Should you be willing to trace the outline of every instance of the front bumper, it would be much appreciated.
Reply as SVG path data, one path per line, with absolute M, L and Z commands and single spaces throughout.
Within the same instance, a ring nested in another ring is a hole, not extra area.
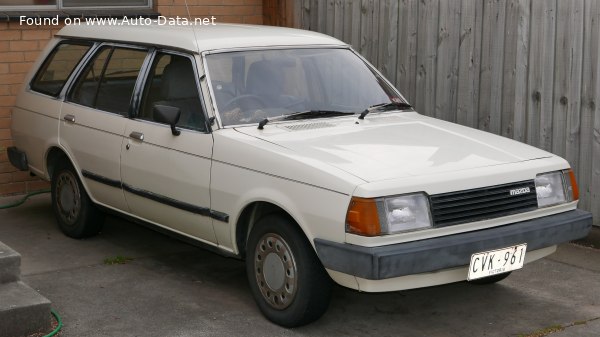
M 472 254 L 519 244 L 527 243 L 528 252 L 585 237 L 591 229 L 592 217 L 589 212 L 574 210 L 567 212 L 482 230 L 410 242 L 377 247 L 366 247 L 315 238 L 315 246 L 319 257 L 325 268 L 366 279 L 378 280 L 436 271 L 468 265 Z

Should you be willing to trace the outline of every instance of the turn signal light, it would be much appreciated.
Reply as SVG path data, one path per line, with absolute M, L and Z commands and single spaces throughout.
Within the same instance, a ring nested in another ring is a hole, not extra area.
M 568 171 L 569 179 L 570 185 L 569 183 L 568 189 L 568 193 L 569 193 L 571 197 L 571 201 L 575 201 L 579 199 L 579 191 L 575 176 L 575 175 L 572 169 L 570 169 L 566 171 Z
M 365 236 L 377 236 L 381 234 L 381 227 L 379 221 L 379 217 L 375 200 L 372 199 L 353 197 L 350 203 L 347 214 L 346 219 L 347 232 Z

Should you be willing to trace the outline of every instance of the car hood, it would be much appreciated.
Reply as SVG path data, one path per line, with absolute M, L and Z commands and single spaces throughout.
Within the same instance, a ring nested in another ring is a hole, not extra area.
M 256 126 L 240 127 L 235 130 L 248 135 L 286 148 L 294 152 L 299 159 L 316 160 L 334 166 L 368 182 L 420 175 L 442 173 L 517 162 L 553 156 L 552 154 L 510 139 L 451 123 L 420 115 L 414 112 L 369 115 L 360 121 L 355 118 L 336 118 L 304 120 L 300 122 L 287 122 L 268 124 L 260 131 Z

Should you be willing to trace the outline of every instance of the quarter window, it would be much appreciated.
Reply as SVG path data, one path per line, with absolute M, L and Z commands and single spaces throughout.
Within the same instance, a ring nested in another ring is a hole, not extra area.
M 137 118 L 152 121 L 153 119 L 153 109 L 155 105 L 165 105 L 175 107 L 180 109 L 180 118 L 177 126 L 204 132 L 207 130 L 205 116 L 202 107 L 196 80 L 196 74 L 190 58 L 184 56 L 160 52 L 157 53 L 152 66 L 151 71 L 148 77 L 140 111 Z
M 72 102 L 106 111 L 125 115 L 128 112 L 138 76 L 148 51 L 141 50 L 106 46 L 102 48 L 84 70 L 78 79 L 69 98 Z
M 91 44 L 77 44 L 67 42 L 57 45 L 47 58 L 43 65 L 34 77 L 31 83 L 31 89 L 39 92 L 53 96 L 58 96 L 64 85 L 74 69 L 91 47 Z

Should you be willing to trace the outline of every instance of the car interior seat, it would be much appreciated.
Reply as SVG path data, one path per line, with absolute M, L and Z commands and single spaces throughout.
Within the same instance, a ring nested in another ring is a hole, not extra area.
M 196 81 L 194 77 L 194 73 L 190 61 L 186 58 L 173 56 L 171 61 L 164 69 L 161 82 L 161 96 L 164 100 L 153 103 L 156 105 L 166 105 L 176 107 L 180 109 L 181 113 L 178 126 L 187 127 L 198 130 L 205 130 L 205 125 L 204 114 L 203 114 Z
M 284 85 L 284 75 L 283 71 L 279 65 L 273 61 L 269 60 L 260 60 L 251 64 L 248 71 L 246 82 L 246 93 L 249 94 L 259 96 L 264 101 L 268 108 L 271 107 L 281 107 L 281 97 L 283 93 Z

